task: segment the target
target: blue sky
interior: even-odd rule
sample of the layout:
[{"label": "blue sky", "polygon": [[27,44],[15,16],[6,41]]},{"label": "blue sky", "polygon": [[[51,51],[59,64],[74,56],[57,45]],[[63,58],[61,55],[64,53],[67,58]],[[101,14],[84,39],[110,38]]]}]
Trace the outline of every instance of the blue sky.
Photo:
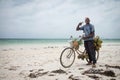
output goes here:
[{"label": "blue sky", "polygon": [[69,38],[72,34],[72,36],[77,37],[78,35],[82,35],[82,31],[76,31],[75,29],[79,22],[84,21],[85,17],[89,17],[91,19],[91,23],[95,26],[96,35],[98,35],[103,38],[120,38],[120,0],[0,0],[0,38]]}]

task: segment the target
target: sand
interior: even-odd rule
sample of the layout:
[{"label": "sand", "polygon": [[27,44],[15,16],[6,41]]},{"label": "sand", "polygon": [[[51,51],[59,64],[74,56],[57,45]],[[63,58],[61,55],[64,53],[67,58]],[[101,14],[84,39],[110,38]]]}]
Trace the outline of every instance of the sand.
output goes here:
[{"label": "sand", "polygon": [[[43,44],[42,45],[36,44],[32,45],[34,44],[18,45],[1,45],[0,48],[0,80],[120,80],[120,43],[103,43],[103,45],[100,51],[100,56],[98,61],[96,65],[96,68],[92,68],[91,64],[90,66],[86,65],[87,62],[80,59],[77,59],[77,56],[73,65],[69,68],[65,68],[61,66],[59,58],[62,51],[65,47],[69,46],[69,44],[47,44],[49,45]],[[81,50],[82,49],[85,47],[81,46]]]}]

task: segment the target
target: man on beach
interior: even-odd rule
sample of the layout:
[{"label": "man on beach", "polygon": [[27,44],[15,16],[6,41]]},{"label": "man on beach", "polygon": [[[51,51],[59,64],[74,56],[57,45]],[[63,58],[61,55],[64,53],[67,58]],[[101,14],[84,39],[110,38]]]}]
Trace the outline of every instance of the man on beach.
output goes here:
[{"label": "man on beach", "polygon": [[[84,41],[84,45],[87,53],[88,53],[89,59],[89,63],[88,61],[87,65],[92,65],[92,67],[96,67],[95,63],[96,65],[96,59],[95,55],[96,55],[94,44],[94,40],[93,39],[95,35],[95,32],[94,27],[91,23],[90,25],[90,20],[87,16],[87,18],[85,18],[85,22],[86,24],[82,26],[82,23],[84,22],[80,22],[77,27],[76,30],[78,31],[79,30],[83,30],[83,31],[85,35],[83,37]],[[81,27],[80,28],[80,26],[81,26]]]}]

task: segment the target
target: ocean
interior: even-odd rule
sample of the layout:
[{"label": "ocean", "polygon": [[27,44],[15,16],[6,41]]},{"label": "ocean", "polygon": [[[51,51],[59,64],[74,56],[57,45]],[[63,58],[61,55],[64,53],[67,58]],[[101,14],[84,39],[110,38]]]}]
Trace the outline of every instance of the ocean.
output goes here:
[{"label": "ocean", "polygon": [[61,44],[63,44],[68,42],[68,39],[0,39],[0,45],[7,45],[11,44],[15,45],[18,44],[16,45],[23,44],[58,44],[56,43]]},{"label": "ocean", "polygon": [[[12,45],[16,44],[14,45],[18,44],[16,45],[23,44],[64,44],[69,42],[69,39],[0,39],[0,45],[5,45],[14,44]],[[120,43],[120,39],[103,39],[103,41],[102,39],[103,43]]]}]

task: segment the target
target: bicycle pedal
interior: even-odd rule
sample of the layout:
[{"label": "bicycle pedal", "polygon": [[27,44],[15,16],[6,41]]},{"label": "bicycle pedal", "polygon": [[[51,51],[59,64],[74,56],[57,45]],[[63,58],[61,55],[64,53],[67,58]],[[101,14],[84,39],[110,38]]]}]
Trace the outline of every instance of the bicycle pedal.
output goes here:
[{"label": "bicycle pedal", "polygon": [[81,57],[79,54],[77,58],[80,59]]}]

